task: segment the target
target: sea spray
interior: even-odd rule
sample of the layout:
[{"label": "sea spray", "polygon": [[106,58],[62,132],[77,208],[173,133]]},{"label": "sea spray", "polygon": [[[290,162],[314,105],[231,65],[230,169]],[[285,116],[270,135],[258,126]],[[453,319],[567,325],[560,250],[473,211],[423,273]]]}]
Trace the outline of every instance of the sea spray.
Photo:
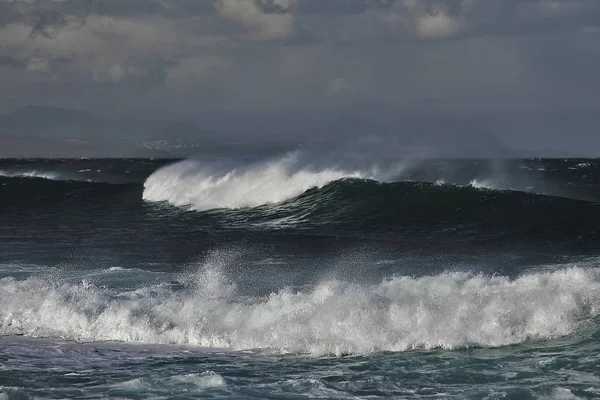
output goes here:
[{"label": "sea spray", "polygon": [[143,199],[151,201],[166,201],[177,206],[188,206],[199,211],[211,209],[253,207],[264,204],[277,203],[297,196],[309,189],[322,186],[333,181],[348,177],[359,178],[368,178],[367,173],[359,171],[346,171],[334,169],[313,170],[299,168],[294,153],[281,158],[267,162],[223,170],[215,170],[199,161],[189,160],[165,167],[157,171],[145,181]]},{"label": "sea spray", "polygon": [[[595,318],[600,310],[600,270],[575,268],[525,275],[513,280],[501,276],[490,277],[465,273],[449,273],[418,278],[403,276],[392,277],[373,285],[364,285],[336,280],[325,280],[311,289],[293,290],[282,288],[266,296],[248,297],[236,293],[233,286],[208,267],[200,273],[213,276],[196,278],[188,291],[175,291],[168,285],[155,285],[128,291],[119,291],[89,284],[61,284],[37,278],[19,281],[10,278],[0,279],[0,334],[57,337],[86,342],[117,341],[162,344],[183,344],[239,350],[260,348],[283,353],[324,354],[367,354],[376,352],[439,348],[450,349],[472,346],[494,347],[521,343],[528,340],[555,338],[571,334],[584,322]],[[203,281],[211,286],[207,291],[198,290]],[[220,290],[216,285],[227,286]]]},{"label": "sea spray", "polygon": [[250,162],[232,159],[216,161],[206,161],[190,159],[162,167],[147,178],[144,184],[143,199],[152,202],[165,202],[199,211],[214,209],[233,209],[257,207],[261,205],[279,203],[296,197],[310,189],[321,188],[330,183],[344,179],[367,179],[383,183],[402,182],[420,182],[443,183],[459,186],[468,186],[479,189],[506,190],[546,193],[543,187],[536,188],[530,184],[533,178],[527,179],[520,169],[511,180],[502,160],[492,160],[481,172],[463,171],[455,165],[455,160],[441,160],[436,161],[411,158],[398,160],[390,159],[384,160],[372,155],[364,159],[340,156],[328,158],[318,154],[297,151],[273,158],[257,160]]}]

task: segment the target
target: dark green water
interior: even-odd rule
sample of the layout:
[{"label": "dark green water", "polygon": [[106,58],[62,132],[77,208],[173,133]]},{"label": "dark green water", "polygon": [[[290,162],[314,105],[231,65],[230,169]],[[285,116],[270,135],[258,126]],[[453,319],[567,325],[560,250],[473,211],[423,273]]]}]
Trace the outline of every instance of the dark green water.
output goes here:
[{"label": "dark green water", "polygon": [[1,160],[0,172],[0,398],[388,398],[595,398],[600,396],[600,230],[600,162],[596,160],[414,160],[371,163],[310,161],[295,154],[268,160],[214,159],[190,160]]}]

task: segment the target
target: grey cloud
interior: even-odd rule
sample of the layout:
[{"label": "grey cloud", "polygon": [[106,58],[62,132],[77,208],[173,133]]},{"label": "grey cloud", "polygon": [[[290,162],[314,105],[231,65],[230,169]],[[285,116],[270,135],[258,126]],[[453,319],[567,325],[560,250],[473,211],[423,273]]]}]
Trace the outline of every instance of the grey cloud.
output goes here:
[{"label": "grey cloud", "polygon": [[23,69],[26,67],[26,63],[21,60],[18,60],[12,57],[4,55],[0,55],[0,67],[2,66],[6,66],[10,68],[19,69]]},{"label": "grey cloud", "polygon": [[485,2],[472,0],[472,6],[467,11],[467,17],[473,21],[472,28],[474,32],[478,32],[498,34],[514,34],[548,32],[554,32],[578,28],[593,21],[600,22],[600,1],[578,0],[567,2],[552,0],[518,0],[502,1],[498,0]]},{"label": "grey cloud", "polygon": [[[312,31],[323,40],[362,43],[387,41],[392,42],[404,42],[414,40],[432,41],[453,39],[457,40],[489,34],[502,35],[511,35],[560,31],[577,29],[586,24],[600,24],[600,2],[593,0],[572,0],[568,2],[556,0],[390,0],[388,1],[364,1],[360,7],[345,8],[353,12],[335,14],[331,8],[313,6],[310,13],[305,15]],[[307,7],[298,7],[302,11],[307,12]],[[299,25],[304,22],[300,18]]]},{"label": "grey cloud", "polygon": [[[27,103],[37,92],[60,92],[62,104],[105,104],[109,107],[132,107],[130,100],[135,97],[138,109],[185,109],[190,113],[199,108],[332,108],[360,104],[423,105],[430,107],[518,107],[552,103],[539,97],[551,97],[557,105],[573,102],[578,90],[585,95],[578,102],[592,104],[592,93],[598,86],[593,69],[600,65],[600,56],[594,47],[598,36],[585,34],[600,24],[600,0],[309,0],[72,0],[0,1],[0,65],[6,87],[16,93],[19,85],[27,87]],[[581,34],[589,38],[587,48],[575,48],[573,43],[582,43]]]},{"label": "grey cloud", "polygon": [[0,2],[0,27],[10,23],[18,22],[24,19],[23,16],[23,12],[17,7],[15,3],[11,2]]},{"label": "grey cloud", "polygon": [[96,83],[124,86],[124,85],[141,88],[164,86],[167,78],[168,68],[177,66],[179,62],[172,60],[167,60],[157,57],[148,57],[140,59],[132,58],[100,68],[92,70],[92,77]]},{"label": "grey cloud", "polygon": [[[88,15],[101,15],[125,18],[138,18],[146,16],[161,16],[171,19],[188,19],[196,17],[213,17],[217,15],[249,31],[250,36],[260,39],[287,39],[300,44],[297,35],[308,37],[307,31],[315,38],[327,41],[347,42],[347,37],[355,38],[360,42],[376,39],[399,40],[408,40],[412,37],[426,40],[469,37],[474,35],[491,34],[519,34],[531,32],[551,31],[575,28],[583,25],[600,23],[600,3],[596,0],[571,0],[567,2],[558,0],[332,0],[323,1],[303,0],[213,0],[209,1],[181,0],[95,0],[38,0],[33,2],[13,1],[0,3],[0,24],[23,22],[32,27],[32,34],[52,35],[71,24],[83,24]],[[223,30],[223,24],[213,26],[218,32]]]},{"label": "grey cloud", "polygon": [[329,0],[327,1],[302,1],[298,3],[298,13],[302,15],[326,15],[331,17],[335,16],[357,14],[363,13],[367,10],[381,8],[383,9],[388,8],[393,4],[395,0],[368,0],[358,1],[336,0]]},{"label": "grey cloud", "polygon": [[5,55],[0,55],[0,66],[8,67],[10,68],[31,71],[58,71],[72,63],[75,62],[76,56],[75,54],[52,57],[45,57],[35,52],[26,57],[13,57]]},{"label": "grey cloud", "polygon": [[56,10],[48,10],[37,14],[31,30],[31,35],[34,36],[39,34],[48,38],[54,38],[57,33],[69,26],[76,26],[85,24],[86,13],[82,13],[79,15],[65,15]]},{"label": "grey cloud", "polygon": [[10,23],[24,23],[34,28],[38,31],[43,31],[45,26],[59,26],[64,23],[64,19],[84,19],[86,15],[99,10],[98,3],[94,1],[79,1],[75,2],[67,0],[63,1],[59,0],[19,1],[8,1],[4,0],[0,5],[0,26]]},{"label": "grey cloud", "polygon": [[230,21],[242,28],[248,33],[246,37],[258,41],[282,40],[293,36],[295,25],[295,18],[293,9],[297,0],[216,0],[215,5],[218,15],[226,21]]}]

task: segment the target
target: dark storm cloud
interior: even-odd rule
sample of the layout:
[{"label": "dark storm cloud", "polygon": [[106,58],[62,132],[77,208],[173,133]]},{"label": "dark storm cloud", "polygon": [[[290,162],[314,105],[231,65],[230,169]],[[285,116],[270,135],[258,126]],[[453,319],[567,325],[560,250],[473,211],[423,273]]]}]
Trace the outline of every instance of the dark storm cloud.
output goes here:
[{"label": "dark storm cloud", "polygon": [[[126,18],[137,18],[147,16],[160,16],[172,19],[187,19],[200,16],[214,16],[216,11],[226,9],[230,17],[248,26],[258,26],[266,16],[276,14],[289,14],[293,17],[297,32],[306,33],[301,27],[306,23],[317,37],[325,38],[335,32],[337,24],[349,24],[341,33],[355,31],[359,36],[367,31],[381,33],[375,37],[382,38],[386,35],[408,34],[424,39],[445,39],[449,37],[459,38],[484,34],[519,34],[577,28],[583,25],[600,23],[600,2],[593,0],[572,0],[568,2],[557,0],[345,0],[314,1],[310,0],[218,0],[205,1],[183,0],[130,0],[126,1],[108,0],[40,0],[36,1],[12,1],[0,3],[0,23],[21,22],[31,26],[33,34],[52,36],[58,31],[72,24],[83,24],[89,14]],[[370,25],[366,30],[364,26],[352,26],[352,22]],[[344,37],[335,37],[334,41],[345,41]],[[297,42],[290,30],[289,38]],[[311,23],[311,18],[316,18],[319,23]],[[363,16],[357,20],[351,16]]]},{"label": "dark storm cloud", "polygon": [[125,99],[135,96],[141,108],[192,110],[204,108],[337,108],[360,104],[422,105],[426,107],[535,107],[551,86],[556,104],[591,103],[591,91],[599,85],[594,70],[600,63],[596,30],[600,27],[600,0],[163,0],[24,0],[0,2],[0,90],[16,92],[20,85],[27,88],[27,102],[35,102],[35,87],[46,88],[44,93],[61,92],[65,105],[100,100],[115,108],[130,106]]},{"label": "dark storm cloud", "polygon": [[45,11],[37,13],[32,24],[31,35],[34,36],[39,34],[48,38],[54,38],[62,30],[70,26],[77,25],[81,25],[85,24],[85,20],[87,13],[83,12],[78,15],[72,14],[64,14],[57,10],[45,10]]},{"label": "dark storm cloud", "polygon": [[59,16],[53,16],[52,12],[58,14],[64,18],[68,16],[76,16],[83,18],[90,14],[125,17],[132,17],[148,15],[161,15],[175,18],[180,17],[188,17],[200,15],[214,14],[214,6],[210,1],[146,0],[129,0],[125,1],[109,0],[66,0],[62,1],[50,0],[40,0],[31,2],[21,1],[0,2],[0,23],[5,23],[17,21],[25,21],[35,24],[39,19],[43,20],[48,18],[56,20]]}]

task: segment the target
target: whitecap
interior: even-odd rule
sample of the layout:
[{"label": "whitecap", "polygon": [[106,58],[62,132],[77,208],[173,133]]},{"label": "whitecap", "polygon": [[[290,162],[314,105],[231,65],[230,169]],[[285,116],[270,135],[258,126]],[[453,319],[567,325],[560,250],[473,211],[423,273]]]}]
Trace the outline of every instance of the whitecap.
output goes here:
[{"label": "whitecap", "polygon": [[236,286],[215,266],[206,265],[198,272],[186,291],[175,291],[168,285],[149,286],[127,291],[98,287],[88,281],[81,284],[55,283],[39,277],[20,281],[7,277],[0,280],[0,335],[23,335],[39,337],[56,337],[85,342],[112,341],[190,345],[234,350],[261,349],[283,353],[323,355],[360,354],[417,349],[454,349],[472,346],[496,347],[521,343],[529,340],[557,338],[570,334],[600,314],[600,270],[575,267],[529,274],[513,279],[454,272],[419,278],[404,276],[391,277],[372,285],[326,280],[312,288],[296,290],[282,288],[265,296],[249,297],[238,294]]}]

